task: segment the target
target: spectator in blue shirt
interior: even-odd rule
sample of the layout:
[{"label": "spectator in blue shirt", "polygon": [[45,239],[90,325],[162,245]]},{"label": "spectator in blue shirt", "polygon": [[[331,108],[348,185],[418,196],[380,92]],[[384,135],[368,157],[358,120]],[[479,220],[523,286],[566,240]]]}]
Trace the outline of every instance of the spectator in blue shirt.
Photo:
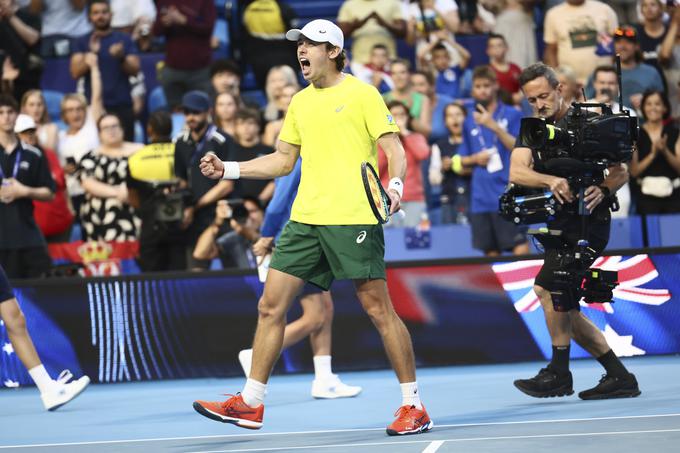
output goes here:
[{"label": "spectator in blue shirt", "polygon": [[474,102],[463,125],[463,142],[458,151],[461,156],[461,162],[464,167],[472,167],[470,211],[469,218],[472,228],[473,247],[482,251],[488,256],[495,256],[505,251],[511,251],[515,254],[526,254],[529,250],[525,229],[502,219],[498,213],[498,199],[505,190],[509,180],[510,151],[514,146],[519,130],[522,115],[518,110],[498,100],[499,88],[494,70],[488,66],[478,66],[473,73],[472,95]]},{"label": "spectator in blue shirt", "polygon": [[[124,131],[124,137],[126,141],[134,141],[134,116],[131,92],[130,76],[136,76],[140,70],[140,61],[138,57],[136,48],[128,34],[116,31],[111,28],[111,20],[112,16],[108,0],[92,0],[88,7],[88,16],[93,27],[93,31],[75,40],[74,45],[74,52],[71,57],[70,66],[71,75],[75,79],[79,79],[89,73],[90,68],[85,62],[85,55],[89,52],[97,53],[99,66],[102,76],[103,96],[104,106],[107,112],[114,113],[120,118]],[[85,78],[85,93],[89,100],[91,93],[90,78]]]},{"label": "spectator in blue shirt", "polygon": [[456,48],[461,58],[459,64],[451,64],[451,56],[448,48],[442,41],[434,42],[424,47],[422,53],[418,56],[422,67],[428,68],[435,78],[435,89],[436,93],[445,95],[450,97],[456,99],[461,97],[461,84],[465,70],[470,62],[471,55],[466,49],[452,40],[448,40],[449,44]]}]

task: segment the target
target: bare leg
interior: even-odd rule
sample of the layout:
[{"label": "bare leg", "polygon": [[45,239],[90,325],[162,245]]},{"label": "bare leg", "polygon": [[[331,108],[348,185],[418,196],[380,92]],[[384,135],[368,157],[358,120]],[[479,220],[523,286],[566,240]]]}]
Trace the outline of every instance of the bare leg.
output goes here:
[{"label": "bare leg", "polygon": [[606,353],[611,349],[607,343],[603,334],[584,314],[577,310],[573,310],[569,312],[571,323],[571,329],[573,333],[573,337],[576,342],[596,358],[600,357]]},{"label": "bare leg", "polygon": [[571,326],[569,314],[561,312],[555,312],[550,292],[540,286],[535,285],[534,290],[540,300],[543,309],[546,322],[549,331],[553,346],[566,346],[570,344],[571,336]]},{"label": "bare leg", "polygon": [[315,356],[320,356],[331,355],[332,331],[332,325],[334,313],[333,303],[330,292],[326,291],[317,295],[320,300],[317,303],[322,306],[324,315],[321,328],[314,331],[310,334],[310,342],[314,357]]},{"label": "bare leg", "polygon": [[41,362],[30,336],[26,327],[26,320],[15,298],[0,303],[0,316],[4,322],[11,342],[15,352],[28,371],[29,370],[41,364]]},{"label": "bare leg", "polygon": [[400,383],[416,382],[414,353],[409,332],[394,310],[387,289],[386,281],[379,279],[374,280],[363,280],[354,282],[358,297],[363,307],[380,334],[388,357]]},{"label": "bare leg", "polygon": [[283,340],[282,349],[286,349],[296,343],[308,336],[312,335],[323,327],[325,317],[324,308],[321,298],[321,294],[310,294],[299,300],[303,310],[302,316],[294,321],[286,325]]},{"label": "bare leg", "polygon": [[253,359],[250,378],[262,383],[267,383],[273,367],[281,352],[286,321],[286,314],[303,285],[303,280],[274,269],[270,269],[266,281],[264,292],[258,304],[259,317],[253,345]]}]

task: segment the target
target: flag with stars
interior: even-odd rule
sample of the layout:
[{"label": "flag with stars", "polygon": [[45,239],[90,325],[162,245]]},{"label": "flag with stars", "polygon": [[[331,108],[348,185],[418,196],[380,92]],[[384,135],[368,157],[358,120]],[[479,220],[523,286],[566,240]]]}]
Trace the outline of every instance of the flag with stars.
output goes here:
[{"label": "flag with stars", "polygon": [[[616,354],[622,356],[675,353],[680,347],[680,325],[677,321],[680,317],[680,254],[654,255],[639,254],[632,256],[607,256],[598,258],[592,266],[618,272],[619,284],[614,291],[614,303],[592,304],[580,303],[581,309],[599,328]],[[533,290],[534,280],[543,263],[542,259],[493,264],[493,269],[499,281],[512,300],[515,308],[527,325],[546,358],[551,356],[551,343],[538,297]],[[572,357],[590,357],[586,351],[572,344]]]}]

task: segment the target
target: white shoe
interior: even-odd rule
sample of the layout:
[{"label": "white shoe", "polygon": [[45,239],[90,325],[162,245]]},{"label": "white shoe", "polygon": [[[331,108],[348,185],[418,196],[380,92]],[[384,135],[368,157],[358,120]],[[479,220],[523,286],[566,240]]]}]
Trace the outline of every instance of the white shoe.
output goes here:
[{"label": "white shoe", "polygon": [[240,351],[238,355],[238,359],[241,365],[245,375],[247,379],[248,378],[251,370],[253,351],[252,349],[246,349]]},{"label": "white shoe", "polygon": [[362,390],[362,388],[358,386],[350,386],[343,383],[337,375],[333,374],[332,377],[323,379],[314,379],[311,392],[312,397],[319,399],[330,399],[356,397]]},{"label": "white shoe", "polygon": [[55,382],[53,390],[45,393],[41,393],[41,398],[46,410],[53,411],[72,400],[81,393],[83,392],[90,382],[89,376],[83,376],[77,380],[69,381],[74,377],[69,370],[63,370]]}]

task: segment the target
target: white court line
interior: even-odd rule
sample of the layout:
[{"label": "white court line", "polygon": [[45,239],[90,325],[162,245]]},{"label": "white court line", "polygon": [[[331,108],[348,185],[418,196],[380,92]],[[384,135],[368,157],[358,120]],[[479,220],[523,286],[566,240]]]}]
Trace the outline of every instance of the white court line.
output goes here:
[{"label": "white court line", "polygon": [[[12,448],[24,448],[83,445],[114,444],[144,442],[156,442],[163,441],[186,440],[214,439],[240,437],[258,437],[284,435],[334,434],[332,433],[355,432],[384,431],[384,427],[377,428],[361,428],[351,429],[281,432],[245,434],[235,434],[200,436],[130,439],[126,440],[93,441],[37,444],[29,444],[5,446],[0,446],[0,450]],[[436,424],[437,429],[446,428],[453,428],[527,424],[562,423],[599,421],[610,420],[680,417],[680,413],[672,413],[670,414],[636,415],[626,416],[599,417],[587,418],[533,420],[519,421],[474,423],[462,424]]]},{"label": "white court line", "polygon": [[[573,433],[558,434],[536,435],[505,436],[444,439],[438,442],[473,442],[495,440],[520,440],[545,438],[578,437],[605,436],[635,434],[650,434],[659,433],[680,432],[680,429],[668,429],[664,430],[615,431],[609,432]],[[377,446],[428,443],[428,442],[435,443],[428,440],[416,440],[412,441],[400,441],[386,442],[364,443],[341,444],[302,446],[275,447],[248,449],[214,450],[191,452],[194,453],[225,453],[248,452],[295,450],[333,448],[345,448],[369,446]]]},{"label": "white court line", "polygon": [[441,440],[437,441],[434,441],[429,444],[422,452],[423,453],[434,453],[443,445],[445,441]]}]

